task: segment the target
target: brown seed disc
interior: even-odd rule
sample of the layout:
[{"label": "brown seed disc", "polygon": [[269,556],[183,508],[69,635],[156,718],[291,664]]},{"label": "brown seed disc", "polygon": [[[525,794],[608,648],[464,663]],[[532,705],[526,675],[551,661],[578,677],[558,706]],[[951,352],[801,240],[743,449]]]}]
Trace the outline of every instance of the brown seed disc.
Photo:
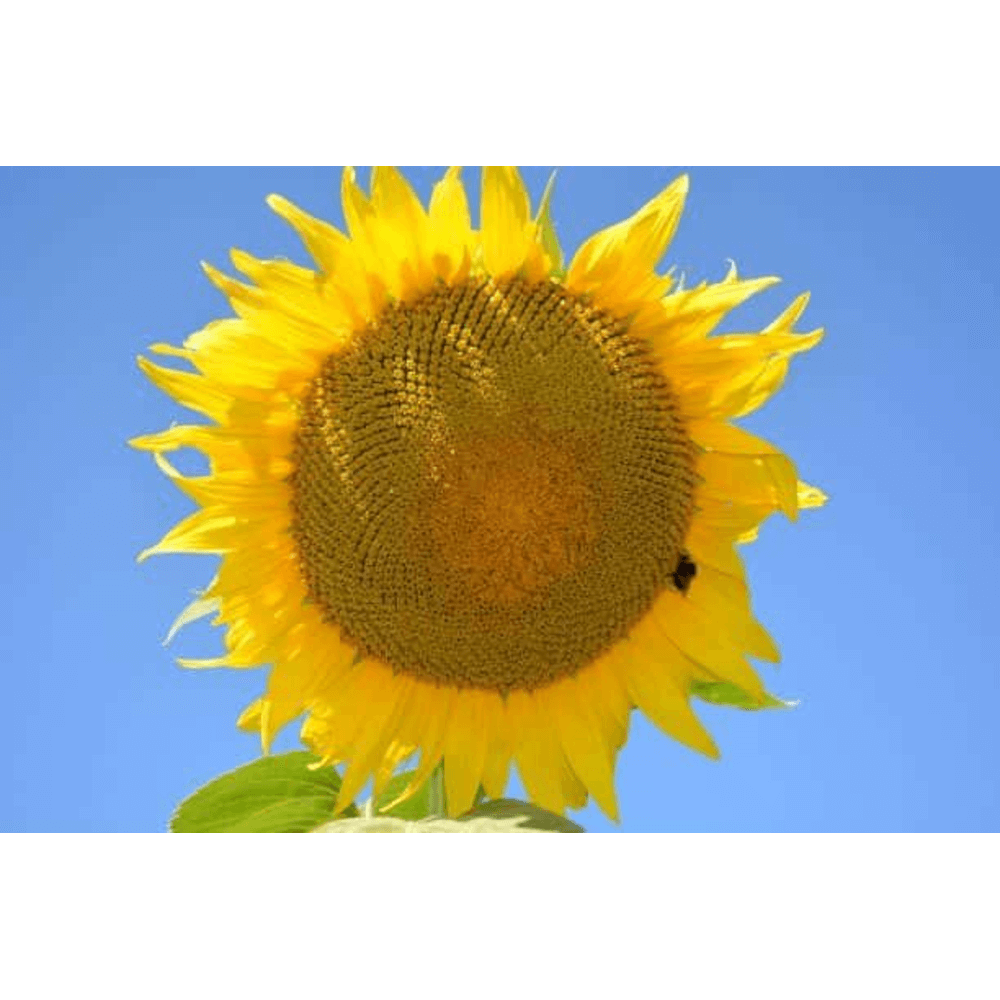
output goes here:
[{"label": "brown seed disc", "polygon": [[360,651],[427,682],[495,690],[533,689],[576,672],[628,633],[663,588],[671,586],[693,509],[695,448],[683,429],[672,392],[626,324],[594,308],[556,283],[473,279],[454,287],[441,286],[412,303],[392,305],[344,350],[329,358],[303,397],[292,481],[294,500],[293,532],[310,598]]}]

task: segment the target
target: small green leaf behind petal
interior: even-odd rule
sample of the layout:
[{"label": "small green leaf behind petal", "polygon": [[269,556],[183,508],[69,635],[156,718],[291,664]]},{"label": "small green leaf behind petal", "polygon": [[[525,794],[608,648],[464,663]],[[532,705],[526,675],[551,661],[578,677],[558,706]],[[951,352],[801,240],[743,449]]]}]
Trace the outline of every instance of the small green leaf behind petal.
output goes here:
[{"label": "small green leaf behind petal", "polygon": [[392,777],[378,798],[375,811],[380,815],[411,821],[421,820],[430,815],[431,808],[431,784],[428,780],[412,795],[400,802],[396,802],[410,783],[416,771],[411,770],[403,772]]},{"label": "small green leaf behind petal", "polygon": [[542,245],[552,264],[554,276],[560,278],[564,276],[565,272],[563,253],[555,229],[551,211],[551,197],[556,175],[554,170],[546,186],[542,196],[536,221],[540,232]]},{"label": "small green leaf behind petal", "polygon": [[758,710],[768,708],[789,708],[797,705],[796,701],[783,701],[765,693],[763,701],[759,701],[738,686],[727,682],[695,682],[692,686],[692,693],[701,700],[714,704],[735,707],[745,710]]},{"label": "small green leaf behind petal", "polygon": [[[333,767],[309,768],[319,760],[312,753],[298,751],[284,754],[263,757],[215,779],[198,790],[179,805],[171,821],[170,830],[177,833],[216,832],[309,832],[332,818],[336,799],[340,788],[340,776]],[[353,804],[343,816],[358,816]]]},{"label": "small green leaf behind petal", "polygon": [[365,818],[340,819],[325,824],[314,832],[321,833],[574,833],[585,832],[583,828],[569,820],[533,805],[516,800],[500,799],[483,803],[457,819],[429,818],[413,821],[390,815],[377,815]]}]

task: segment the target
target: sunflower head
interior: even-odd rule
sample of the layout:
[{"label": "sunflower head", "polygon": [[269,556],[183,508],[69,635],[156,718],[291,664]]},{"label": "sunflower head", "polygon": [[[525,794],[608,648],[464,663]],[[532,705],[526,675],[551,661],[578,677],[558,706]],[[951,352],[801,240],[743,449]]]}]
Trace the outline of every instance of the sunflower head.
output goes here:
[{"label": "sunflower head", "polygon": [[[763,403],[782,384],[791,356],[814,345],[822,333],[793,333],[805,295],[760,333],[719,335],[714,330],[727,312],[775,279],[741,280],[733,269],[721,282],[683,290],[656,270],[680,217],[688,180],[681,178],[629,219],[588,239],[565,270],[545,197],[536,214],[515,168],[484,168],[478,230],[456,167],[446,172],[425,208],[397,170],[375,167],[368,195],[346,169],[341,187],[346,234],[273,195],[268,203],[298,231],[317,269],[232,253],[246,284],[205,268],[232,304],[236,317],[211,323],[178,348],[155,344],[150,350],[182,358],[188,369],[139,362],[153,382],[208,420],[135,439],[201,508],[147,552],[210,552],[223,556],[217,577],[178,621],[212,613],[226,628],[226,655],[189,666],[271,666],[266,691],[239,719],[268,743],[279,726],[304,713],[303,740],[327,763],[347,762],[339,803],[346,806],[371,776],[378,793],[404,758],[420,753],[413,789],[443,760],[449,814],[468,810],[479,787],[499,798],[515,761],[531,799],[558,813],[593,796],[609,815],[617,816],[612,770],[635,706],[676,739],[713,756],[717,750],[689,706],[692,693],[753,708],[773,704],[747,658],[778,659],[774,643],[753,616],[737,544],[753,538],[761,521],[777,509],[790,517],[824,500],[777,448],[730,423]],[[184,446],[199,448],[210,460],[208,476],[183,477],[165,455]]]}]

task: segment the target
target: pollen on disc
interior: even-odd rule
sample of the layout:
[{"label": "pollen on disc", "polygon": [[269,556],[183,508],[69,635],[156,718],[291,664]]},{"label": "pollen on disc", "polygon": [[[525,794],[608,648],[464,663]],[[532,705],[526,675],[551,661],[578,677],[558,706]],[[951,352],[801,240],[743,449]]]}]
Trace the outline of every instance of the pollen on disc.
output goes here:
[{"label": "pollen on disc", "polygon": [[553,282],[473,280],[439,288],[410,303],[394,304],[325,364],[302,399],[293,475],[293,532],[309,597],[361,652],[428,682],[503,691],[533,689],[580,670],[628,633],[674,576],[693,509],[695,448],[684,431],[671,390],[625,322],[598,311]]}]

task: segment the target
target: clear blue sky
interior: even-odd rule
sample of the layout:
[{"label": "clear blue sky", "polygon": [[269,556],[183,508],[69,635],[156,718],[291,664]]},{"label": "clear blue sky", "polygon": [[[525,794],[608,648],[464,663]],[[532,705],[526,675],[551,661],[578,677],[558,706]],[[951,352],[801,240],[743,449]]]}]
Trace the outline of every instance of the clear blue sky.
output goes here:
[{"label": "clear blue sky", "polygon": [[[826,326],[827,340],[796,362],[785,389],[746,425],[786,447],[807,480],[825,488],[832,501],[791,525],[776,516],[745,551],[758,614],[783,647],[784,663],[761,669],[776,694],[802,702],[795,711],[753,714],[701,707],[723,753],[721,762],[708,761],[673,743],[636,715],[617,771],[623,830],[997,830],[1000,824],[996,586],[998,389],[997,170],[689,169],[693,179],[687,212],[668,259],[695,280],[721,278],[731,257],[746,275],[779,274],[784,282],[732,316],[728,329],[754,329],[805,289],[814,294],[803,327]],[[294,236],[263,204],[276,191],[340,225],[337,170],[311,169],[0,170],[2,350],[6,412],[1,431],[9,485],[3,493],[6,627],[1,635],[9,756],[0,820],[2,830],[135,831],[162,829],[175,803],[211,777],[257,755],[256,740],[235,730],[234,718],[262,688],[262,671],[184,672],[173,655],[212,655],[222,637],[204,624],[190,627],[168,651],[159,644],[174,616],[214,571],[211,557],[162,556],[138,567],[133,558],[190,509],[185,500],[126,439],[182,419],[183,411],[141,378],[133,360],[151,341],[177,341],[227,310],[198,267],[201,258],[226,267],[229,247],[305,260]],[[553,202],[558,231],[569,252],[591,231],[629,214],[683,169],[561,169]],[[425,198],[439,171],[420,168],[407,173]],[[575,817],[593,831],[612,828],[592,806]],[[550,168],[532,168],[525,177],[536,199]],[[297,745],[293,726],[280,747]]]}]

